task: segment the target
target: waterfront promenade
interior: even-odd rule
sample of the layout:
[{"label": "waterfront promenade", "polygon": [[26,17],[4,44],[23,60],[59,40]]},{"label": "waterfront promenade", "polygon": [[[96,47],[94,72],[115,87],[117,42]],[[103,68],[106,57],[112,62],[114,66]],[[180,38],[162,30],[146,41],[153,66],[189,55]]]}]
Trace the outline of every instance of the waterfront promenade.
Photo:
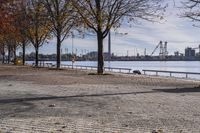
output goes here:
[{"label": "waterfront promenade", "polygon": [[172,78],[151,77],[147,76],[117,74],[100,76],[94,75],[88,75],[88,72],[77,70],[55,70],[44,68],[36,68],[7,65],[0,65],[0,133],[8,132],[15,133],[101,133],[151,133],[155,131],[166,133],[200,133],[200,94],[199,81],[184,80]]}]

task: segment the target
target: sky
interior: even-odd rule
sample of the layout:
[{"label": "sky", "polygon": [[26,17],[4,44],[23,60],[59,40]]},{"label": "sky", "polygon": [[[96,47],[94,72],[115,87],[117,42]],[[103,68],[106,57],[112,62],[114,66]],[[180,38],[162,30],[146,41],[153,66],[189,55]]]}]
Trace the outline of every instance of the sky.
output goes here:
[{"label": "sky", "polygon": [[[139,24],[135,24],[131,26],[122,26],[116,31],[112,31],[111,35],[112,45],[111,44],[112,53],[119,56],[124,56],[128,54],[130,56],[135,55],[138,53],[143,56],[145,47],[148,55],[151,54],[154,49],[158,44],[161,41],[165,42],[166,40],[168,43],[168,51],[170,55],[173,55],[175,51],[179,51],[183,54],[186,47],[197,47],[200,43],[200,28],[192,27],[193,23],[189,20],[185,18],[180,17],[181,12],[179,7],[180,7],[180,0],[176,0],[175,4],[174,6],[173,0],[168,0],[169,6],[162,22],[156,23],[142,21],[141,20]],[[97,41],[96,36],[86,36],[85,38],[76,37],[73,39],[74,53],[76,50],[78,54],[84,54],[91,51],[97,51]],[[49,42],[49,44],[45,44],[40,50],[40,53],[49,54],[56,53],[56,40],[54,39]],[[72,38],[68,37],[62,44],[62,53],[72,53]],[[104,41],[104,52],[108,52],[108,42],[107,37]],[[27,53],[33,52],[33,48],[29,47]],[[158,49],[155,55],[158,55],[159,51]],[[126,35],[121,35],[125,33],[129,33]]]}]

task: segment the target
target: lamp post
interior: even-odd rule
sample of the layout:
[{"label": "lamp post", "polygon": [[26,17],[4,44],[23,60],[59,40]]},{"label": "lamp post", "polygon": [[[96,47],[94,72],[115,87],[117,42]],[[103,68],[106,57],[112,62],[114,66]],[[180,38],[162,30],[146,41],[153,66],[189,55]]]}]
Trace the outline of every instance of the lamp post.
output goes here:
[{"label": "lamp post", "polygon": [[108,39],[108,57],[109,55],[108,59],[110,65],[111,57],[111,32],[109,30]]},{"label": "lamp post", "polygon": [[72,60],[71,58],[72,62],[72,68],[73,70],[74,62],[75,62],[74,55],[74,50],[73,52],[74,48],[74,42],[73,38],[74,40],[74,35],[73,31],[71,32],[72,38]]},{"label": "lamp post", "polygon": [[[111,28],[108,34],[108,56],[109,68],[110,66],[110,62],[112,58],[111,45],[112,41],[111,43]],[[115,33],[115,35],[120,34],[118,35],[124,36],[129,34],[127,33]]]}]

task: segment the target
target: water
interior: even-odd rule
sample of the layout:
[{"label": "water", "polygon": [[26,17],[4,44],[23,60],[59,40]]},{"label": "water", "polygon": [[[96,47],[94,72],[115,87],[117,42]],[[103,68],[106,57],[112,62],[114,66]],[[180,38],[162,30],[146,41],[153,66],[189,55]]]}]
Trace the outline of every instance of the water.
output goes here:
[{"label": "water", "polygon": [[[196,72],[200,73],[200,61],[113,61],[111,62],[105,62],[105,66],[108,67],[125,68],[129,68],[133,70],[139,70],[141,71],[145,69],[152,70],[157,70],[172,71],[189,72]],[[92,66],[97,66],[97,62],[93,61],[77,61],[73,64],[75,65]],[[193,78],[198,79],[200,80],[200,75],[189,75],[189,78]],[[70,65],[73,63],[70,61],[62,61],[62,64]],[[174,76],[179,77],[185,77],[185,74],[173,74]],[[169,74],[168,74],[162,74],[160,75],[169,76]],[[151,75],[154,74],[155,76],[155,73],[147,73]],[[54,62],[50,62],[54,64],[56,63]]]}]

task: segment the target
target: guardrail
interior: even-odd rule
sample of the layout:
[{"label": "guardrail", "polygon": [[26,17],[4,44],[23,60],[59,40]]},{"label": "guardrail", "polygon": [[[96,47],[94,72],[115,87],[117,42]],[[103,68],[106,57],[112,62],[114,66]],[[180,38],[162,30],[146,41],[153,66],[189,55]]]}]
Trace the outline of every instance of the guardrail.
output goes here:
[{"label": "guardrail", "polygon": [[109,71],[114,72],[116,70],[118,70],[120,73],[126,71],[129,73],[131,73],[131,70],[133,69],[125,68],[118,68],[108,67],[104,67],[104,69]]},{"label": "guardrail", "polygon": [[[45,61],[39,61],[38,64],[39,67],[46,67],[50,68],[56,66],[52,63],[45,63]],[[35,66],[35,63],[32,63],[32,66]]]},{"label": "guardrail", "polygon": [[61,65],[62,68],[69,68],[76,69],[89,70],[94,70],[98,68],[94,66],[89,66],[75,65]]},{"label": "guardrail", "polygon": [[[83,70],[97,70],[97,67],[95,66],[91,66],[75,65],[66,65],[62,64],[61,67],[64,68],[80,69]],[[112,72],[127,73],[131,73],[132,71],[133,70],[128,68],[124,68],[108,67],[104,67],[104,71]],[[49,62],[45,63],[44,61],[39,61],[38,66],[41,67],[46,67],[50,68],[56,66],[52,63],[47,63]],[[34,66],[35,64],[36,63],[31,64]]]},{"label": "guardrail", "polygon": [[[64,68],[71,68],[75,69],[88,70],[97,70],[97,67],[95,66],[89,66],[75,65],[60,65]],[[131,73],[131,70],[133,69],[125,68],[118,68],[108,67],[104,67],[104,70],[107,71],[112,72],[127,73]]]},{"label": "guardrail", "polygon": [[185,72],[173,71],[169,71],[155,70],[141,70],[145,73],[143,74],[146,74],[146,72],[155,72],[157,77],[159,73],[169,73],[169,76],[172,77],[172,74],[185,74],[187,79],[188,77],[188,75],[200,75],[200,73],[192,72]]}]

